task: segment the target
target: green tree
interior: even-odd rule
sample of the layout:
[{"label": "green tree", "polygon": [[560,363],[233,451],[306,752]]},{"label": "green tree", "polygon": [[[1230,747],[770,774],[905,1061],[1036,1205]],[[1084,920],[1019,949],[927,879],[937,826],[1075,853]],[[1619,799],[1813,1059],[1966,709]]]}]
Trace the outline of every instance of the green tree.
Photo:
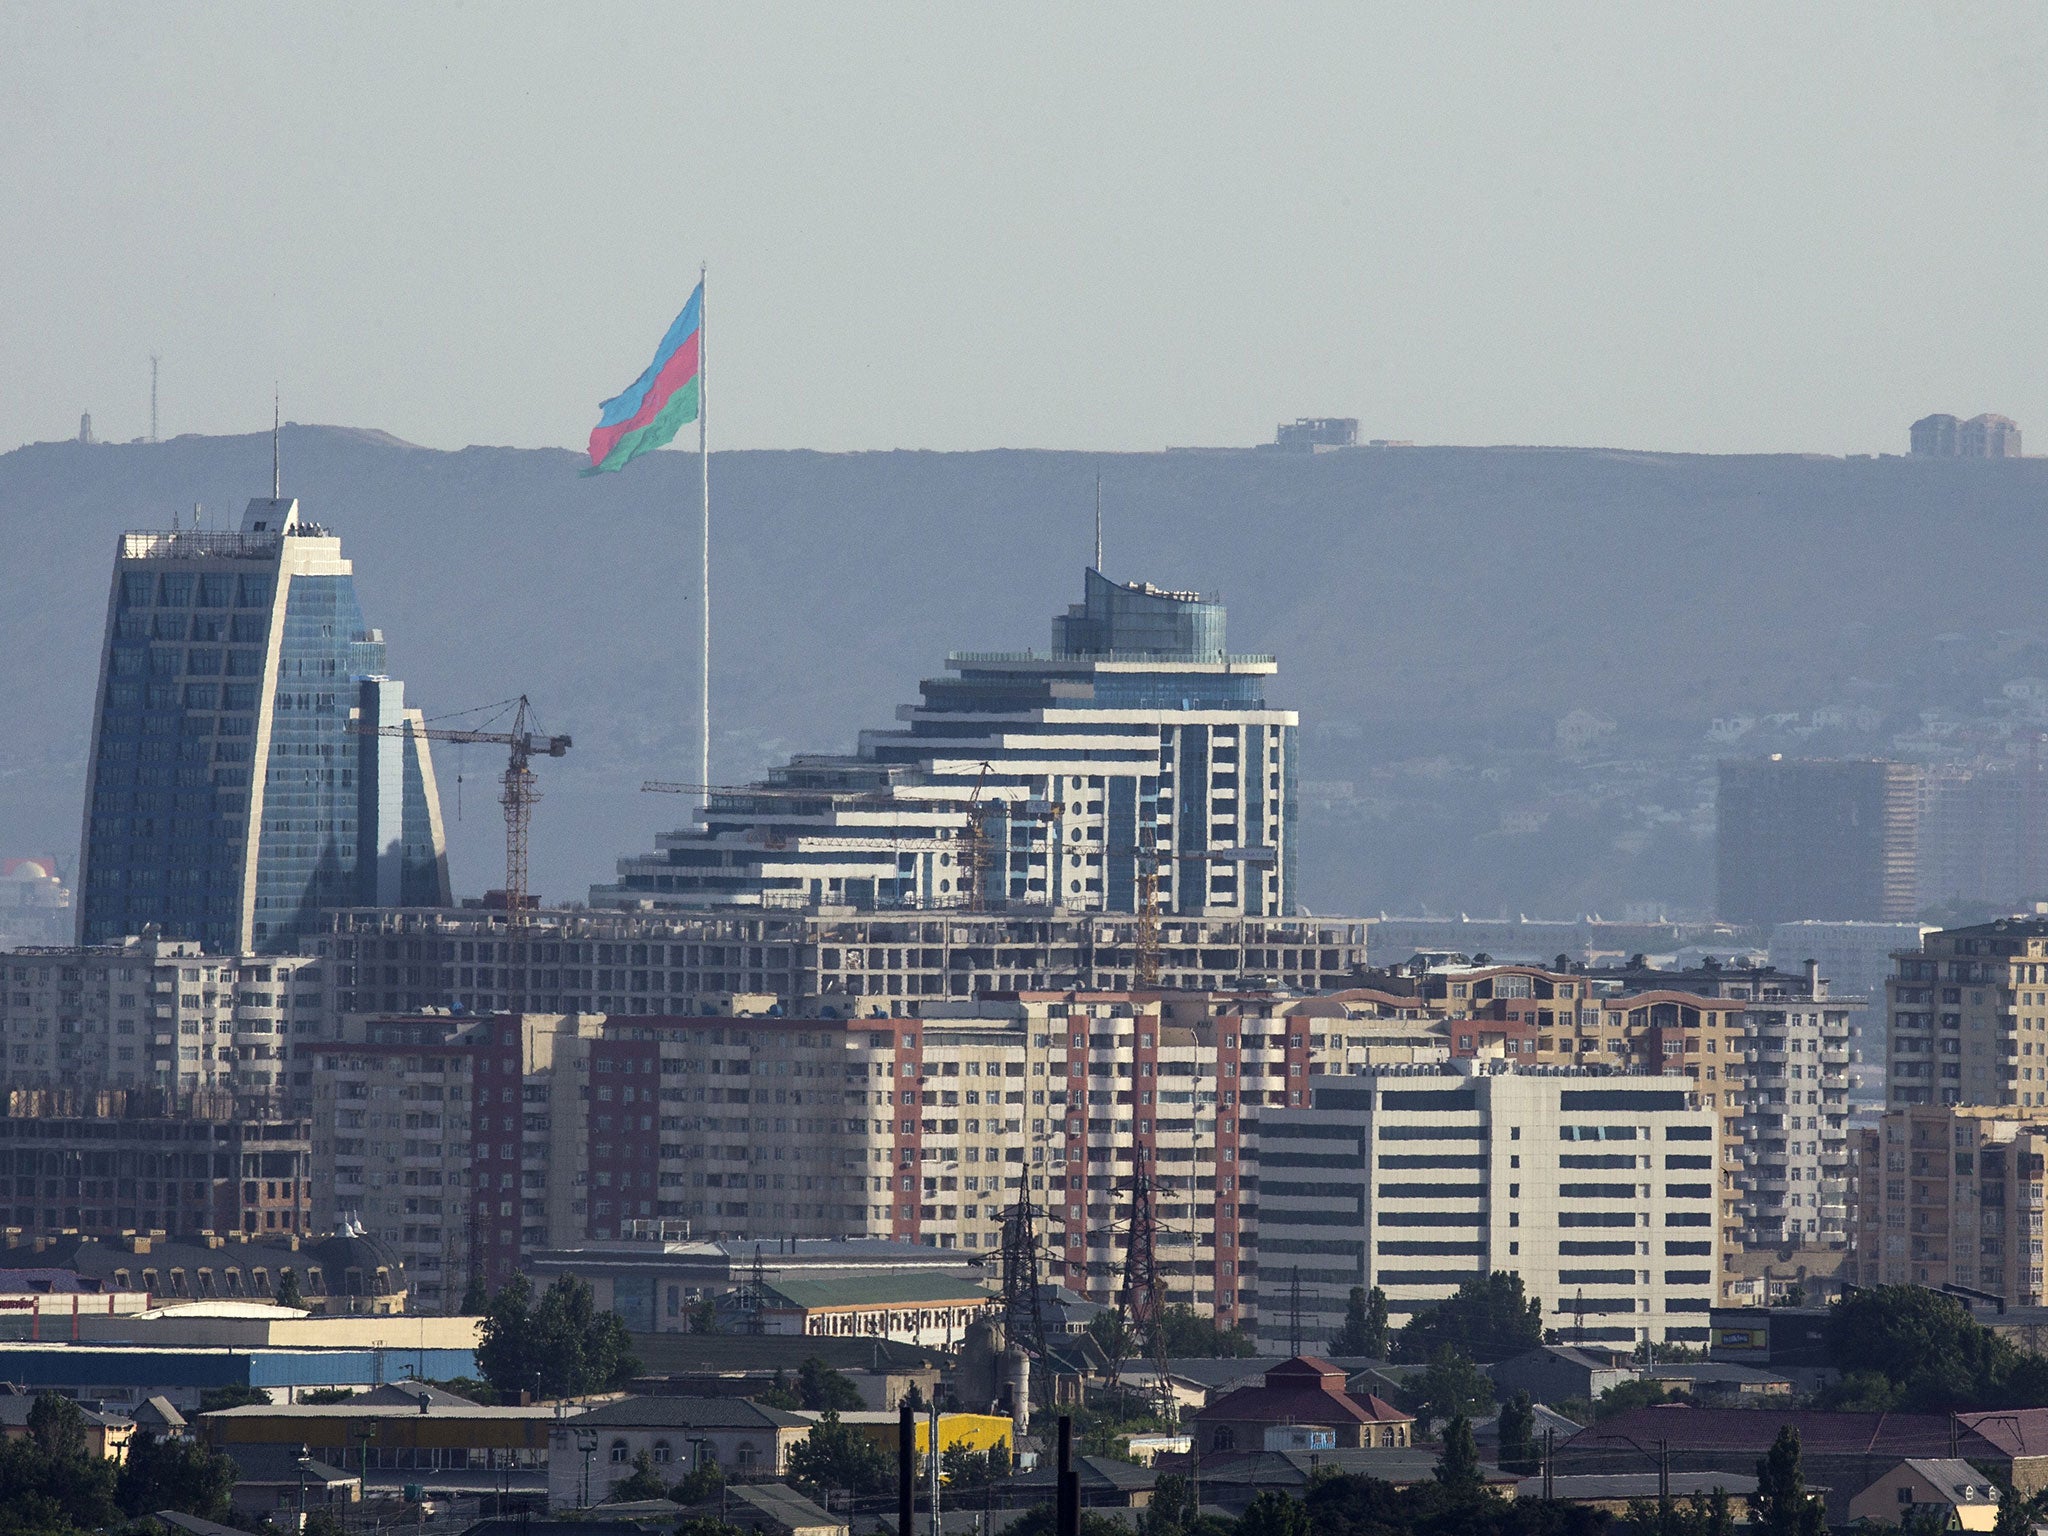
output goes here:
[{"label": "green tree", "polygon": [[480,1270],[472,1269],[467,1282],[460,1306],[460,1314],[466,1316],[480,1316],[489,1308],[491,1298],[487,1282]]},{"label": "green tree", "polygon": [[1998,1510],[1991,1536],[2030,1536],[2036,1521],[2040,1518],[2042,1498],[2039,1494],[2031,1497],[2018,1493],[2008,1482],[1998,1485]]},{"label": "green tree", "polygon": [[788,1412],[796,1412],[807,1406],[797,1391],[789,1381],[786,1372],[778,1368],[770,1384],[754,1394],[754,1400],[762,1405]]},{"label": "green tree", "polygon": [[871,1439],[841,1421],[836,1411],[827,1410],[802,1442],[790,1447],[787,1464],[790,1480],[814,1498],[831,1489],[851,1489],[857,1494],[878,1493],[894,1485],[895,1469],[890,1457]]},{"label": "green tree", "polygon": [[709,1334],[717,1332],[717,1311],[715,1299],[707,1296],[695,1303],[688,1311],[689,1331],[698,1334]]},{"label": "green tree", "polygon": [[1711,1494],[1694,1496],[1683,1504],[1671,1498],[1630,1500],[1627,1506],[1626,1523],[1634,1536],[1732,1536],[1735,1525],[1726,1490],[1716,1489]]},{"label": "green tree", "polygon": [[254,1405],[267,1405],[270,1400],[267,1392],[239,1383],[201,1390],[199,1406],[201,1412],[211,1412],[229,1408]]},{"label": "green tree", "polygon": [[275,1303],[282,1306],[305,1309],[306,1303],[296,1271],[287,1267],[282,1271],[274,1296]]},{"label": "green tree", "polygon": [[818,1356],[810,1356],[799,1367],[797,1391],[803,1409],[813,1411],[834,1410],[843,1411],[860,1411],[865,1405],[859,1390],[850,1379],[840,1372],[825,1365]]},{"label": "green tree", "polygon": [[1637,1379],[1619,1383],[1603,1392],[1593,1407],[1595,1420],[1605,1420],[1636,1409],[1668,1402],[1688,1402],[1684,1392],[1655,1380]]},{"label": "green tree", "polygon": [[476,1357],[485,1379],[502,1398],[514,1401],[520,1391],[534,1391],[546,1398],[620,1389],[641,1371],[623,1321],[615,1311],[597,1312],[589,1284],[573,1274],[560,1276],[535,1302],[529,1280],[516,1273],[483,1314]]},{"label": "green tree", "polygon": [[1150,1505],[1138,1517],[1139,1536],[1184,1536],[1198,1523],[1199,1511],[1194,1484],[1187,1475],[1178,1473],[1161,1473],[1156,1480]]},{"label": "green tree", "polygon": [[495,1406],[499,1404],[498,1394],[486,1380],[470,1377],[455,1377],[425,1382],[425,1384],[483,1406]]},{"label": "green tree", "polygon": [[1484,1413],[1494,1402],[1493,1384],[1460,1350],[1447,1346],[1438,1350],[1424,1371],[1410,1378],[1402,1393],[1405,1407],[1419,1419],[1419,1427],[1425,1435],[1432,1422]]},{"label": "green tree", "polygon": [[960,1444],[944,1449],[941,1459],[941,1473],[948,1488],[958,1490],[982,1489],[1009,1475],[1011,1466],[1008,1448],[999,1445],[982,1452]]},{"label": "green tree", "polygon": [[668,1495],[668,1486],[656,1470],[650,1453],[643,1449],[634,1458],[631,1473],[615,1485],[606,1502],[621,1503],[664,1498]]},{"label": "green tree", "polygon": [[1310,1527],[1307,1506],[1284,1493],[1269,1489],[1255,1495],[1238,1521],[1237,1536],[1308,1536]]},{"label": "green tree", "polygon": [[1751,1527],[1757,1536],[1824,1536],[1826,1520],[1822,1499],[1805,1490],[1799,1435],[1791,1425],[1783,1427],[1767,1455],[1757,1463],[1757,1487],[1751,1501]]},{"label": "green tree", "polygon": [[1093,1341],[1113,1363],[1131,1358],[1138,1352],[1139,1342],[1120,1311],[1109,1309],[1095,1315],[1086,1323],[1086,1331]]},{"label": "green tree", "polygon": [[674,1536],[750,1536],[747,1530],[710,1515],[697,1515],[683,1518],[676,1526]]},{"label": "green tree", "polygon": [[162,1509],[172,1509],[208,1520],[222,1520],[228,1512],[231,1490],[241,1475],[235,1461],[192,1440],[162,1439],[146,1430],[133,1436],[117,1477],[115,1497],[123,1512],[135,1519]]},{"label": "green tree", "polygon": [[1826,1337],[1831,1364],[1845,1373],[1875,1371],[1900,1387],[1902,1408],[1921,1411],[1952,1411],[1965,1408],[2001,1406],[2018,1361],[2014,1348],[1975,1322],[1957,1299],[1918,1286],[1888,1285],[1855,1291],[1831,1308]]},{"label": "green tree", "polygon": [[723,1471],[716,1460],[707,1457],[682,1479],[675,1484],[670,1495],[676,1502],[686,1505],[702,1504],[718,1497],[725,1483]]},{"label": "green tree", "polygon": [[1209,1317],[1183,1302],[1165,1307],[1159,1317],[1166,1354],[1171,1358],[1245,1358],[1257,1354],[1256,1340],[1242,1328],[1221,1328]]},{"label": "green tree", "polygon": [[1397,1358],[1410,1361],[1428,1359],[1445,1346],[1455,1347],[1472,1360],[1491,1364],[1540,1346],[1543,1336],[1541,1302],[1526,1295],[1520,1276],[1501,1270],[1464,1282],[1452,1297],[1412,1317],[1396,1337]]},{"label": "green tree", "polygon": [[1329,1352],[1338,1356],[1363,1356],[1375,1359],[1386,1359],[1389,1345],[1389,1311],[1384,1291],[1376,1286],[1369,1291],[1363,1286],[1350,1288],[1344,1324],[1328,1341]]},{"label": "green tree", "polygon": [[1817,1395],[1817,1406],[1825,1410],[1853,1412],[1890,1412],[1898,1410],[1906,1396],[1902,1386],[1877,1369],[1844,1372]]},{"label": "green tree", "polygon": [[87,1428],[83,1410],[76,1401],[48,1391],[38,1392],[27,1416],[28,1438],[45,1457],[60,1461],[81,1460],[86,1454]]},{"label": "green tree", "polygon": [[1540,1463],[1534,1439],[1534,1413],[1530,1395],[1525,1391],[1518,1391],[1501,1409],[1498,1422],[1499,1458],[1503,1469],[1527,1476],[1538,1472]]},{"label": "green tree", "polygon": [[1484,1482],[1470,1420],[1461,1413],[1452,1417],[1446,1425],[1434,1475],[1438,1484],[1454,1494],[1475,1494],[1482,1490]]}]

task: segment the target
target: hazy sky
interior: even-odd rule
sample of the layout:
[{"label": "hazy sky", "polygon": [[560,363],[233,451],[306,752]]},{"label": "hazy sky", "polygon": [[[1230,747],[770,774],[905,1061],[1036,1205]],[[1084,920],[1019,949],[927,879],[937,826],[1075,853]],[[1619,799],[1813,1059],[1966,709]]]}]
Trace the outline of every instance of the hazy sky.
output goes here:
[{"label": "hazy sky", "polygon": [[104,437],[146,431],[149,353],[163,354],[162,432],[241,432],[268,421],[274,377],[290,419],[380,427],[424,444],[582,445],[600,400],[631,381],[707,260],[713,445],[834,449],[1011,445],[1112,449],[1255,441],[1295,414],[1357,415],[1367,436],[1704,450],[1902,451],[1908,421],[1930,410],[2009,413],[2048,450],[2048,19],[2035,7],[1824,5],[949,6],[596,4],[97,5],[0,0],[0,445],[71,435],[88,408]]}]

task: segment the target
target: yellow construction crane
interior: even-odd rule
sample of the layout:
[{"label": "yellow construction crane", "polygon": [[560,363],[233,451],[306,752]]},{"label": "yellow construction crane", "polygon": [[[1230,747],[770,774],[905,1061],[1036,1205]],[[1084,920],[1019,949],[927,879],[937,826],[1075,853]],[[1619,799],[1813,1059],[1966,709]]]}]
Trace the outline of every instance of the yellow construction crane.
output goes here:
[{"label": "yellow construction crane", "polygon": [[563,757],[573,744],[569,735],[538,735],[529,728],[531,709],[527,696],[520,695],[511,732],[426,727],[410,722],[385,727],[360,721],[355,728],[358,734],[412,738],[460,744],[501,745],[509,748],[508,766],[503,776],[500,802],[505,812],[507,849],[505,890],[508,928],[520,928],[525,922],[528,832],[533,805],[541,798],[529,762],[533,756]]}]

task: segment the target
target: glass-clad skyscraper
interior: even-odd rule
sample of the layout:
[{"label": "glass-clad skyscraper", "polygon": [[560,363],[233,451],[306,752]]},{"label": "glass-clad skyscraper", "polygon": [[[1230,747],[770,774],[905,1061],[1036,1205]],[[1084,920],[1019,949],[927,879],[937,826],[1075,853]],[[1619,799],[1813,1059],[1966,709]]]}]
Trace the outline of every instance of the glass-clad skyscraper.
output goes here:
[{"label": "glass-clad skyscraper", "polygon": [[129,532],[121,537],[108,612],[82,839],[78,928],[80,943],[101,945],[153,926],[165,937],[195,939],[217,953],[290,950],[323,907],[448,904],[445,835],[426,741],[360,731],[357,722],[395,725],[420,718],[403,704],[403,684],[386,676],[383,635],[365,624],[338,537],[300,517],[296,499],[252,500],[238,531]]},{"label": "glass-clad skyscraper", "polygon": [[1200,595],[1111,580],[1087,570],[1083,601],[1054,619],[1050,652],[963,652],[947,658],[948,675],[923,681],[921,702],[899,710],[900,729],[864,732],[855,756],[799,756],[755,786],[713,796],[697,827],[661,836],[655,852],[620,861],[618,882],[592,888],[592,906],[690,908],[724,905],[876,909],[960,907],[975,889],[990,910],[1138,911],[1147,870],[1157,877],[1159,911],[1202,916],[1273,916],[1293,913],[1296,713],[1269,707],[1264,693],[1277,668],[1273,657],[1228,654],[1223,605]]}]

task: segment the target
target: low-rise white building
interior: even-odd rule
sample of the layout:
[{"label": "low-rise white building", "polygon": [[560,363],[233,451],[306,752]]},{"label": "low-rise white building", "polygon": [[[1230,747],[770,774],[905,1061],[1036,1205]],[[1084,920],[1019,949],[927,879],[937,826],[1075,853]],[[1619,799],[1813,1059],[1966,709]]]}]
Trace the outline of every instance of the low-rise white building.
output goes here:
[{"label": "low-rise white building", "polygon": [[1261,1341],[1284,1353],[1298,1283],[1302,1337],[1322,1340],[1341,1325],[1351,1286],[1381,1287],[1396,1325],[1494,1269],[1517,1273],[1543,1308],[1544,1323],[1569,1343],[1705,1342],[1719,1259],[1716,1214],[1716,1111],[1701,1106],[1691,1078],[1576,1068],[1514,1068],[1496,1057],[1314,1081],[1314,1107],[1268,1111],[1261,1117],[1258,1251]]},{"label": "low-rise white building", "polygon": [[615,1486],[633,1474],[635,1461],[643,1451],[663,1478],[677,1481],[700,1467],[714,1463],[736,1478],[774,1476],[784,1472],[790,1447],[808,1438],[813,1421],[745,1399],[652,1396],[622,1398],[555,1422],[549,1435],[548,1488],[550,1509],[583,1508],[606,1502]]}]

